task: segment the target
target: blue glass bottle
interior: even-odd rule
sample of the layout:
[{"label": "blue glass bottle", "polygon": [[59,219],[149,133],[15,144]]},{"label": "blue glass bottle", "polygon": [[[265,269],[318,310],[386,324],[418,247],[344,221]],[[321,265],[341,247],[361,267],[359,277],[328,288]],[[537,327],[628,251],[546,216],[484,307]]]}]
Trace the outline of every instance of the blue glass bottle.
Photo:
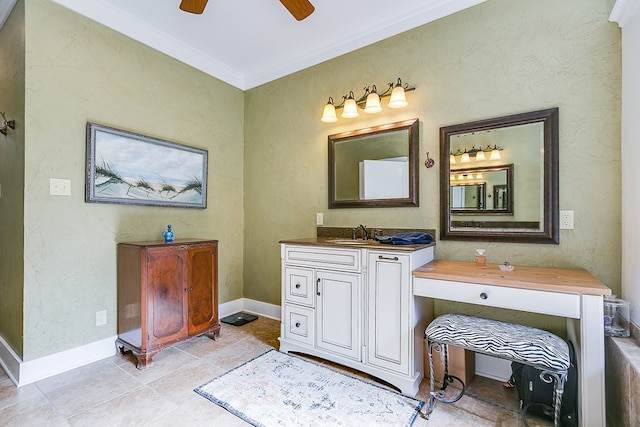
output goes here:
[{"label": "blue glass bottle", "polygon": [[174,234],[172,230],[172,226],[170,225],[167,226],[167,231],[163,231],[162,234],[165,240],[165,243],[170,243],[174,241]]}]

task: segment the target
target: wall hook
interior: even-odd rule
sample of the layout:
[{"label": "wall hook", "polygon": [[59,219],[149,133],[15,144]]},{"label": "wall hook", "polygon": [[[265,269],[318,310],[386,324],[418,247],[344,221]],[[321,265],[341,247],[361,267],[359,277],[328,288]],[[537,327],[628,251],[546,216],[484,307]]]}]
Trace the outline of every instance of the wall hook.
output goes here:
[{"label": "wall hook", "polygon": [[430,168],[434,166],[435,161],[431,158],[429,156],[429,152],[426,152],[425,166],[426,168]]},{"label": "wall hook", "polygon": [[7,128],[15,129],[15,120],[6,120],[5,112],[0,112],[1,117],[2,115],[3,123],[1,127],[0,125],[0,131],[3,135],[7,135]]}]

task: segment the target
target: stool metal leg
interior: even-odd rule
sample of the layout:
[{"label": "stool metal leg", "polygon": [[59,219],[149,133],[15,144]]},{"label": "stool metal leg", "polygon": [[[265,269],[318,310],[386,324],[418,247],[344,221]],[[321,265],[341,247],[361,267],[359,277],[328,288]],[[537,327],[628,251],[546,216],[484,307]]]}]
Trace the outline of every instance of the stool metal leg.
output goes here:
[{"label": "stool metal leg", "polygon": [[[430,392],[429,401],[425,412],[426,418],[433,411],[436,400],[445,403],[453,403],[461,399],[465,392],[466,387],[462,380],[454,376],[448,374],[448,345],[427,340],[427,348],[430,373]],[[444,356],[444,370],[443,383],[441,389],[437,391],[435,389],[435,376],[433,362],[433,348],[435,348],[442,352]],[[447,386],[455,381],[458,381],[460,385],[461,389],[460,393],[452,399],[445,399],[445,393]]]},{"label": "stool metal leg", "polygon": [[[568,371],[555,371],[543,370],[539,376],[541,380],[547,383],[554,382],[553,403],[553,407],[554,427],[561,427],[561,410],[564,391],[564,386],[566,382]],[[522,408],[523,421],[526,427],[529,427],[526,418],[527,409],[531,406],[540,405],[535,403],[530,403],[530,404]],[[545,405],[543,406],[547,407],[549,406]]]}]

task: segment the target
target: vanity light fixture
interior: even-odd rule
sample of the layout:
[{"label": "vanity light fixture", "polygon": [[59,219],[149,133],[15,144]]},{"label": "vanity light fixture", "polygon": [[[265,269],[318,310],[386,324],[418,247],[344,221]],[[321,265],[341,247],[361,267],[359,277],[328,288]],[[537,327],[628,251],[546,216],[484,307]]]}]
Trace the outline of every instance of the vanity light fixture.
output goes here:
[{"label": "vanity light fixture", "polygon": [[339,121],[336,115],[336,111],[334,106],[334,102],[332,97],[329,97],[329,101],[328,102],[325,106],[323,112],[322,119],[320,119],[324,122],[331,123]]},{"label": "vanity light fixture", "polygon": [[491,148],[490,159],[491,160],[497,160],[501,159],[500,150],[501,152],[502,148],[498,148],[496,144],[492,150]]},{"label": "vanity light fixture", "polygon": [[465,149],[464,153],[461,156],[460,162],[462,163],[466,163],[470,162],[470,157],[469,153]]},{"label": "vanity light fixture", "polygon": [[489,144],[485,149],[477,148],[474,146],[470,149],[459,149],[454,153],[450,153],[450,164],[463,163],[471,162],[472,160],[479,161],[487,160],[487,154],[488,156],[488,160],[497,160],[501,159],[500,151],[504,150],[495,144],[492,148]]},{"label": "vanity light fixture", "polygon": [[383,93],[378,93],[375,85],[367,86],[364,89],[364,94],[360,97],[356,99],[353,91],[349,91],[349,93],[342,96],[342,103],[335,105],[333,98],[329,97],[327,104],[325,104],[321,121],[328,123],[333,123],[337,121],[336,109],[343,108],[342,118],[354,118],[359,116],[358,111],[358,107],[364,109],[364,113],[371,114],[377,113],[383,110],[380,100],[382,98],[391,97],[387,107],[395,109],[404,107],[408,105],[405,92],[415,90],[415,88],[403,83],[399,77],[395,83],[388,83],[388,87]]},{"label": "vanity light fixture", "polygon": [[359,116],[355,99],[354,98],[354,93],[350,90],[348,97],[345,101],[344,104],[343,112],[341,116],[344,118],[354,118]]},{"label": "vanity light fixture", "polygon": [[478,173],[474,175],[473,173],[466,173],[462,174],[450,173],[450,181],[455,181],[464,182],[468,184],[471,181],[475,183],[484,183],[484,177],[482,173]]},{"label": "vanity light fixture", "polygon": [[5,112],[0,112],[0,114],[2,117],[3,124],[0,127],[0,131],[3,135],[7,135],[7,130],[8,128],[15,129],[15,120],[7,120],[5,114]]},{"label": "vanity light fixture", "polygon": [[365,113],[372,114],[382,111],[382,107],[380,102],[380,98],[377,93],[377,89],[375,85],[372,85],[371,92],[367,95],[366,102],[364,110]]}]

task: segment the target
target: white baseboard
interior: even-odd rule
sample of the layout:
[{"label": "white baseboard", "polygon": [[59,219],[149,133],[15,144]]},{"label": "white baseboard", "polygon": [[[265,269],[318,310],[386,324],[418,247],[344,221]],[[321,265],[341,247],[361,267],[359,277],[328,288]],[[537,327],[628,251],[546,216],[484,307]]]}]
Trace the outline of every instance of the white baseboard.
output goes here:
[{"label": "white baseboard", "polygon": [[[115,355],[117,351],[115,344],[116,336],[78,347],[30,361],[23,362],[20,358],[4,339],[0,336],[0,364],[14,384],[18,387],[32,383]],[[219,317],[224,317],[241,311],[245,311],[273,319],[280,320],[280,306],[242,298],[219,305]]]},{"label": "white baseboard", "polygon": [[0,339],[0,363],[16,386],[20,387],[88,364],[115,355],[116,351],[115,342],[116,336],[109,338],[30,361],[22,361],[18,355],[11,349],[5,341]]},{"label": "white baseboard", "polygon": [[511,375],[511,362],[507,360],[498,358],[476,353],[475,358],[476,369],[475,371],[476,375],[501,381],[505,381],[509,379]]},{"label": "white baseboard", "polygon": [[11,380],[17,385],[19,376],[20,364],[20,359],[13,349],[6,341],[3,337],[0,336],[0,364]]}]

